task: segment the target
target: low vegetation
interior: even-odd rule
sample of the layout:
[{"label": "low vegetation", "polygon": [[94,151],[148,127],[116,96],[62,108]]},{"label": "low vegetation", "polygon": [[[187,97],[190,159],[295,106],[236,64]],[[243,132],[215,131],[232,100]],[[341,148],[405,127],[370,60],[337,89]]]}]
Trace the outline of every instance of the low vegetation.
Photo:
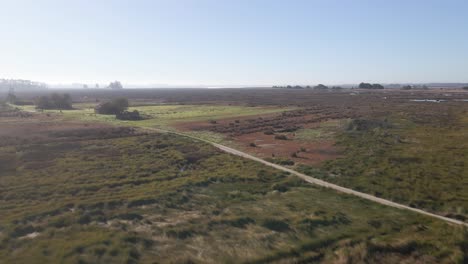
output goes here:
[{"label": "low vegetation", "polygon": [[98,114],[107,115],[117,115],[123,112],[129,107],[129,103],[127,98],[117,98],[110,101],[98,104],[95,108],[95,112]]},{"label": "low vegetation", "polygon": [[[8,107],[4,104],[5,117],[0,117],[0,125],[8,124],[9,135],[14,135],[15,139],[1,134],[0,165],[0,259],[8,263],[152,263],[156,260],[171,263],[219,263],[231,261],[253,263],[280,262],[337,262],[341,261],[375,263],[414,262],[437,263],[462,262],[467,259],[466,245],[468,237],[462,228],[404,211],[390,208],[307,184],[297,178],[264,166],[258,163],[223,153],[204,143],[180,136],[146,133],[134,129],[103,126],[92,123],[84,123],[78,128],[71,129],[77,123],[57,122],[56,117],[37,113],[24,118],[10,114]],[[38,120],[47,125],[47,130],[40,130]]]},{"label": "low vegetation", "polygon": [[461,105],[456,107],[448,104],[435,109],[431,106],[409,107],[403,111],[388,117],[378,117],[353,120],[346,128],[338,138],[338,145],[344,149],[344,157],[326,162],[323,167],[329,174],[321,174],[325,179],[351,188],[415,207],[424,209],[461,220],[468,220],[468,184],[466,176],[468,172],[466,164],[468,153],[468,127],[466,121],[466,109]]},{"label": "low vegetation", "polygon": [[72,109],[72,100],[70,95],[68,94],[62,94],[54,93],[50,95],[39,96],[41,97],[36,98],[35,103],[37,109],[50,109],[67,110]]}]

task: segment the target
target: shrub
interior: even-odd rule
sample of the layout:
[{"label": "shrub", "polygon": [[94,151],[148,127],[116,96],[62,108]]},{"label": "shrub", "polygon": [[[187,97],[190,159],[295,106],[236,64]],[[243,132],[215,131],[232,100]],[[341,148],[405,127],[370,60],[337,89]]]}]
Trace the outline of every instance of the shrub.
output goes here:
[{"label": "shrub", "polygon": [[251,147],[257,147],[257,145],[253,142],[248,145]]},{"label": "shrub", "polygon": [[60,109],[58,110],[72,109],[72,102],[71,98],[69,94],[61,94],[53,93],[52,95],[48,96],[41,96],[39,97],[35,100],[36,108],[41,109]]},{"label": "shrub", "polygon": [[124,111],[116,114],[116,118],[120,120],[142,120],[142,118],[140,115],[139,111],[135,110],[131,112],[129,111]]},{"label": "shrub", "polygon": [[282,220],[270,219],[266,219],[262,224],[262,226],[271,230],[278,232],[284,232],[289,230],[289,226],[286,222]]},{"label": "shrub", "polygon": [[280,140],[287,140],[288,139],[286,135],[275,135],[275,139]]},{"label": "shrub", "polygon": [[135,213],[125,213],[123,214],[118,215],[114,218],[116,218],[124,220],[130,220],[128,221],[135,220],[142,220],[143,218],[144,217],[140,215]]},{"label": "shrub", "polygon": [[314,89],[323,90],[328,89],[328,87],[322,84],[318,84],[318,85],[314,87]]},{"label": "shrub", "polygon": [[194,234],[193,230],[170,230],[166,233],[166,235],[173,238],[184,239],[188,238],[194,235]]},{"label": "shrub", "polygon": [[109,102],[102,103],[98,105],[95,107],[95,111],[97,114],[112,115],[117,115],[121,113],[127,109],[129,105],[128,100],[129,99],[123,98],[116,98]]}]

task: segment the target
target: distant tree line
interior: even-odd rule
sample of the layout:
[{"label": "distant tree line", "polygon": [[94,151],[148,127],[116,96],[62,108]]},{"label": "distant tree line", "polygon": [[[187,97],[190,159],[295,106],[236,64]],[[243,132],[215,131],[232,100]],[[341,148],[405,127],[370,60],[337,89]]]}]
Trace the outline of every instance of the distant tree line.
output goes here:
[{"label": "distant tree line", "polygon": [[385,89],[383,88],[385,87],[380,84],[373,84],[367,83],[361,82],[363,83],[360,83],[358,87],[361,89]]},{"label": "distant tree line", "polygon": [[45,83],[30,81],[32,80],[12,79],[0,79],[0,90],[9,90],[14,89],[21,90],[40,89],[44,89],[48,87]]},{"label": "distant tree line", "polygon": [[284,86],[272,86],[272,88],[276,88],[291,89],[314,89],[319,90],[336,89],[343,89],[343,88],[339,86],[335,86],[329,87],[325,85],[321,84],[317,84],[319,85],[313,86],[313,87],[309,85],[305,86],[296,85],[294,86],[290,85]]},{"label": "distant tree line", "polygon": [[38,97],[35,101],[36,108],[41,109],[57,109],[61,110],[72,109],[72,100],[70,95],[68,94],[62,94],[54,93],[51,95]]}]

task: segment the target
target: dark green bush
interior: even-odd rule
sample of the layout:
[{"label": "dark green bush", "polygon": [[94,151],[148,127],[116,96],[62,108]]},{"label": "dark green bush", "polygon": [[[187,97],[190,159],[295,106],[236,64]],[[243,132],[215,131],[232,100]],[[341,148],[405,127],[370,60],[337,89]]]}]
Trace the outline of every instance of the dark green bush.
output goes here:
[{"label": "dark green bush", "polygon": [[262,226],[271,230],[278,232],[284,232],[289,230],[289,224],[282,220],[272,219],[266,219],[262,224]]}]

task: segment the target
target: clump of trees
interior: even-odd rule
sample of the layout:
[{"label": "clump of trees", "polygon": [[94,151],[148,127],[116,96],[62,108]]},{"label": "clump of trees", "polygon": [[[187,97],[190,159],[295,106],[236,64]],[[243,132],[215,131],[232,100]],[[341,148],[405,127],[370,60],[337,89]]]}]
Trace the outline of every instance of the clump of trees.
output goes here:
[{"label": "clump of trees", "polygon": [[70,95],[68,94],[63,94],[53,93],[52,95],[46,96],[41,96],[37,98],[36,97],[35,104],[37,109],[54,109],[63,110],[72,109],[72,99]]},{"label": "clump of trees", "polygon": [[122,84],[118,81],[114,81],[116,82],[111,82],[108,87],[108,88],[113,89],[123,89],[123,88]]},{"label": "clump of trees", "polygon": [[468,86],[466,86],[462,88],[465,90],[468,90]]},{"label": "clump of trees", "polygon": [[359,88],[362,89],[385,89],[383,88],[385,87],[380,84],[375,84],[365,83],[363,82],[359,84]]},{"label": "clump of trees", "polygon": [[410,85],[406,85],[402,87],[402,90],[411,90],[412,88],[412,86]]},{"label": "clump of trees", "polygon": [[129,105],[128,99],[126,98],[116,98],[111,101],[102,103],[96,106],[95,109],[95,113],[99,114],[108,115],[115,115],[117,119],[124,120],[141,120],[142,118],[138,110],[131,111],[127,111],[127,109]]},{"label": "clump of trees", "polygon": [[107,102],[105,102],[100,104],[95,107],[95,113],[99,114],[108,115],[116,115],[121,113],[127,109],[129,105],[128,99],[126,98],[117,98]]},{"label": "clump of trees", "polygon": [[18,100],[17,96],[16,96],[12,90],[10,90],[7,96],[6,100],[7,102],[12,104],[16,104],[16,103]]},{"label": "clump of trees", "polygon": [[314,87],[314,89],[323,90],[328,89],[328,87],[322,84],[318,84],[318,85]]}]

